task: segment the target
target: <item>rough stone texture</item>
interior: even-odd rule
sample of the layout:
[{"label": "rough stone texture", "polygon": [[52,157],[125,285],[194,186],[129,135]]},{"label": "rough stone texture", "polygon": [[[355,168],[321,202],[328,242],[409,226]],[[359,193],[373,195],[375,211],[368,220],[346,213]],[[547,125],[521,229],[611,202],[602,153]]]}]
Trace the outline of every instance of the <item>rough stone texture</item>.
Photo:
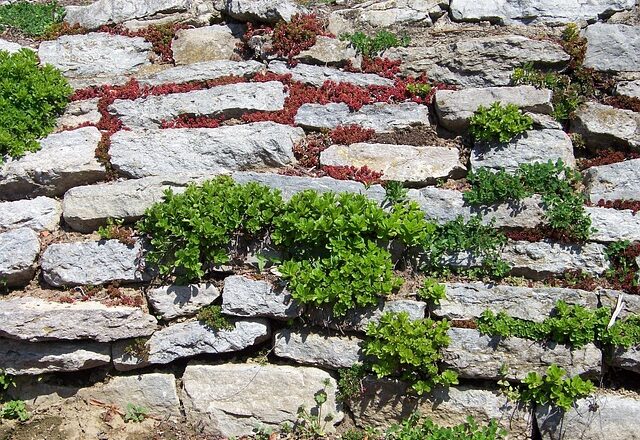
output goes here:
[{"label": "rough stone texture", "polygon": [[458,149],[449,147],[438,147],[384,144],[357,143],[349,145],[332,145],[321,153],[320,158],[321,165],[367,167],[372,170],[382,172],[382,180],[392,180],[416,184],[424,184],[433,183],[440,178],[461,178],[465,173],[466,169],[460,162]]},{"label": "rough stone texture", "polygon": [[518,0],[494,1],[460,0],[452,0],[450,5],[452,18],[457,21],[489,21],[502,24],[560,24],[584,20],[594,21],[603,16],[608,17],[617,12],[633,8],[635,0],[592,0],[588,2],[577,0],[566,0],[559,2],[552,0],[544,0],[533,3]]},{"label": "rough stone texture", "polygon": [[65,128],[77,127],[87,123],[95,125],[100,121],[101,115],[98,110],[98,104],[99,98],[95,98],[85,100],[70,102],[67,106],[63,115],[57,120],[57,129],[62,130]]},{"label": "rough stone texture", "polygon": [[[565,369],[570,376],[581,375],[596,377],[600,376],[602,356],[602,352],[591,343],[580,349],[572,349],[565,345],[552,342],[548,343],[540,343],[516,337],[505,338],[482,335],[475,329],[453,328],[447,332],[450,339],[449,345],[442,350],[442,361],[444,367],[455,371],[463,378],[498,380],[504,377],[508,379],[522,381],[531,370],[543,375],[551,364],[555,364]],[[506,371],[501,370],[506,366]]]},{"label": "rough stone texture", "polygon": [[140,37],[128,37],[103,33],[91,33],[84,35],[65,35],[55,40],[42,42],[39,47],[38,54],[42,63],[50,64],[62,71],[73,87],[78,88],[107,83],[121,83],[126,82],[128,76],[133,74],[142,67],[150,64],[149,58],[152,45]]},{"label": "rough stone texture", "polygon": [[221,25],[214,25],[190,29],[182,29],[177,32],[176,36],[171,45],[173,53],[173,57],[176,65],[185,65],[202,62],[216,60],[231,60],[235,52],[236,46],[241,40],[235,37],[233,31],[229,26]]},{"label": "rough stone texture", "polygon": [[500,102],[505,105],[510,104],[516,105],[524,111],[549,114],[554,110],[551,102],[552,92],[547,89],[538,89],[532,86],[524,85],[525,86],[507,87],[471,88],[457,91],[447,90],[437,90],[435,97],[435,110],[441,125],[452,132],[461,133],[468,129],[469,120],[480,106],[488,107],[495,102]]},{"label": "rough stone texture", "polygon": [[640,397],[634,393],[620,394],[599,391],[593,395],[582,399],[578,399],[574,407],[565,412],[548,405],[537,407],[535,413],[542,440],[620,440],[634,439],[638,437],[638,421],[640,417]]},{"label": "rough stone texture", "polygon": [[34,375],[53,372],[71,372],[109,364],[111,360],[111,348],[109,344],[90,342],[77,342],[73,343],[65,342],[32,343],[0,338],[0,364],[6,374],[17,375]]},{"label": "rough stone texture", "polygon": [[630,210],[619,210],[595,207],[586,207],[586,212],[591,217],[592,223],[592,227],[597,230],[590,234],[590,240],[602,242],[613,242],[626,240],[633,241],[640,241],[640,215],[636,215]]},{"label": "rough stone texture", "polygon": [[113,344],[113,362],[116,369],[120,371],[125,371],[142,367],[152,364],[166,364],[178,359],[204,354],[214,354],[238,351],[267,340],[270,336],[269,321],[257,319],[256,320],[236,321],[232,330],[214,330],[197,321],[192,321],[175,324],[158,331],[153,334],[146,343],[148,350],[148,355],[142,356],[126,353],[126,347],[130,345],[130,341],[121,341]]},{"label": "rough stone texture", "polygon": [[37,233],[28,228],[22,228],[0,233],[0,279],[4,280],[8,286],[17,286],[29,284],[35,273],[35,261],[40,251],[40,242]]},{"label": "rough stone texture", "polygon": [[54,196],[59,196],[74,186],[85,185],[104,179],[105,175],[105,170],[95,157],[95,150],[101,138],[99,130],[94,127],[88,127],[51,135],[40,141],[41,149],[34,153],[29,153],[17,160],[8,160],[0,169],[0,200],[15,200],[39,195]]},{"label": "rough stone texture", "polygon": [[45,281],[52,286],[96,285],[111,282],[136,282],[147,281],[151,275],[145,271],[144,261],[142,257],[143,249],[142,243],[138,241],[134,246],[125,245],[117,240],[107,240],[105,241],[95,241],[52,244],[43,252],[41,260],[42,273]]},{"label": "rough stone texture", "polygon": [[209,61],[174,67],[155,73],[140,77],[138,81],[142,84],[153,85],[158,85],[166,83],[183,83],[193,81],[200,81],[232,76],[248,77],[263,70],[264,68],[263,64],[253,60],[243,61],[216,60],[218,61]]},{"label": "rough stone texture", "polygon": [[436,388],[432,392],[419,397],[409,392],[408,385],[397,380],[387,379],[374,379],[368,376],[363,382],[364,394],[361,399],[350,406],[357,426],[388,426],[392,423],[399,423],[416,411],[441,426],[452,426],[465,423],[468,416],[472,416],[480,425],[485,425],[495,418],[500,426],[509,431],[509,439],[527,440],[531,438],[533,418],[528,408],[518,407],[494,389],[485,389],[468,386],[458,386],[446,388]]},{"label": "rough stone texture", "polygon": [[182,316],[194,315],[199,309],[210,304],[220,296],[219,290],[212,283],[204,283],[202,284],[178,285],[173,285],[150,289],[145,293],[150,306],[160,318],[168,320]]},{"label": "rough stone texture", "polygon": [[314,414],[318,409],[313,397],[318,391],[325,390],[327,399],[322,408],[322,415],[332,415],[333,419],[327,423],[325,431],[333,432],[333,424],[339,423],[344,417],[341,406],[336,400],[337,383],[328,373],[316,368],[269,365],[239,364],[205,365],[189,364],[183,376],[183,403],[189,422],[193,425],[202,426],[206,433],[225,437],[250,435],[255,426],[277,428],[284,422],[292,423],[296,421],[298,408],[303,405]]},{"label": "rough stone texture", "polygon": [[363,363],[365,359],[362,347],[363,339],[352,336],[333,336],[305,331],[296,331],[289,329],[284,329],[274,334],[274,355],[293,360],[298,363],[312,365],[331,369],[348,368],[357,363]]},{"label": "rough stone texture", "polygon": [[631,97],[636,98],[640,98],[640,80],[631,81],[623,82],[618,83],[616,87],[616,93],[619,95]]},{"label": "rough stone texture", "polygon": [[212,174],[233,171],[239,171],[265,167],[282,167],[294,163],[293,146],[304,137],[303,129],[269,122],[260,122],[235,126],[225,126],[217,128],[154,130],[140,132],[132,131],[121,131],[112,136],[110,152],[112,163],[117,170],[127,176],[137,178],[155,175],[198,174]]},{"label": "rough stone texture", "polygon": [[2,51],[6,51],[10,53],[15,53],[22,49],[24,47],[19,44],[2,39],[0,39],[0,50]]},{"label": "rough stone texture", "polygon": [[110,113],[120,119],[126,127],[135,128],[160,128],[162,121],[169,121],[180,115],[238,117],[246,111],[275,111],[280,110],[284,107],[285,95],[282,83],[273,81],[262,83],[243,83],[219,86],[208,89],[164,95],[151,96],[134,100],[116,100],[109,108]]},{"label": "rough stone texture", "polygon": [[156,319],[152,316],[135,307],[108,307],[98,302],[81,302],[70,304],[52,302],[30,297],[23,297],[0,301],[0,337],[35,342],[39,341],[93,339],[100,342],[108,342],[120,339],[147,336],[153,333],[156,328]]},{"label": "rough stone texture", "polygon": [[275,23],[281,20],[289,21],[293,15],[298,14],[305,13],[306,9],[301,6],[294,1],[290,0],[227,0],[226,5],[225,13],[236,20],[243,21],[257,21],[269,23]]},{"label": "rough stone texture", "polygon": [[629,110],[617,109],[613,107],[593,102],[588,102],[582,106],[575,112],[575,116],[571,123],[571,127],[572,131],[581,134],[584,140],[587,145],[596,148],[610,148],[611,146],[640,148],[640,114]]},{"label": "rough stone texture", "polygon": [[408,74],[418,75],[425,72],[432,81],[454,84],[464,87],[506,86],[510,84],[513,69],[531,61],[535,66],[562,67],[569,61],[569,55],[565,53],[559,45],[548,41],[536,40],[516,35],[493,36],[463,39],[455,43],[437,43],[424,47],[393,48],[385,52],[386,57],[403,60],[401,68]]},{"label": "rough stone texture", "polygon": [[422,125],[429,125],[429,116],[428,107],[410,102],[411,103],[391,104],[379,103],[363,106],[359,111],[351,112],[345,103],[333,103],[324,105],[318,104],[305,104],[300,107],[295,117],[296,124],[309,129],[332,129],[340,125],[348,125],[355,124],[367,128],[373,129],[377,132],[389,132],[396,128],[404,128]]},{"label": "rough stone texture", "polygon": [[7,229],[13,229],[25,227],[38,231],[52,231],[58,228],[62,211],[61,203],[54,199],[46,197],[38,197],[30,200],[22,200],[10,202],[0,202],[0,230]]},{"label": "rough stone texture", "polygon": [[295,58],[307,64],[314,64],[330,66],[342,66],[350,62],[353,67],[360,68],[362,60],[361,57],[348,41],[344,41],[337,38],[333,38],[324,36],[317,36],[315,45],[308,49],[303,51]]},{"label": "rough stone texture", "polygon": [[267,281],[255,280],[242,276],[228,276],[224,282],[222,310],[224,314],[247,317],[267,317],[286,320],[300,316],[302,312],[302,306],[292,299],[291,294],[282,287],[276,286]]},{"label": "rough stone texture", "polygon": [[588,42],[585,56],[584,65],[591,68],[602,71],[615,72],[635,72],[640,71],[640,29],[636,26],[621,24],[598,23],[588,26],[584,34]]},{"label": "rough stone texture", "polygon": [[635,346],[627,349],[620,347],[616,348],[613,353],[610,360],[607,362],[611,365],[617,367],[637,373],[640,373],[640,346]]},{"label": "rough stone texture", "polygon": [[584,172],[586,189],[584,190],[592,203],[596,203],[602,199],[609,201],[621,199],[630,200],[640,200],[640,194],[638,190],[640,183],[640,159],[636,159],[617,163],[589,168]]},{"label": "rough stone texture", "polygon": [[521,163],[545,163],[550,160],[555,162],[560,158],[568,167],[575,167],[575,158],[573,152],[573,146],[570,138],[563,130],[547,129],[530,130],[516,137],[507,143],[476,143],[472,149],[470,158],[472,169],[482,167],[497,169],[503,168],[509,172],[515,172]]},{"label": "rough stone texture", "polygon": [[268,71],[278,74],[291,74],[293,80],[318,87],[322,86],[325,81],[332,81],[338,83],[348,83],[363,87],[367,87],[372,85],[379,86],[394,86],[394,81],[390,79],[384,78],[375,74],[355,73],[338,70],[334,68],[304,64],[299,64],[291,69],[283,62],[279,61],[269,62]]}]

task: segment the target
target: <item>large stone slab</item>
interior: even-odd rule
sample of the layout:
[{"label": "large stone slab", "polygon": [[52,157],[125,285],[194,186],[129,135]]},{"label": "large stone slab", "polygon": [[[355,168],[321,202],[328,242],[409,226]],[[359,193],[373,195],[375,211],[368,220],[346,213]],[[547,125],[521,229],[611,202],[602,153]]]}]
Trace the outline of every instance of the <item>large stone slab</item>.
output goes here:
[{"label": "large stone slab", "polygon": [[250,124],[213,128],[156,130],[140,131],[121,131],[112,136],[110,152],[112,164],[120,172],[130,177],[138,178],[157,175],[196,174],[213,174],[232,171],[239,171],[269,167],[274,168],[294,164],[293,146],[305,136],[302,129],[269,122],[260,122]]},{"label": "large stone slab", "polygon": [[153,364],[166,364],[175,360],[203,354],[212,354],[232,352],[241,350],[269,339],[270,335],[269,321],[257,319],[256,320],[236,321],[232,330],[214,330],[197,321],[191,321],[171,325],[154,333],[145,345],[149,352],[143,354],[127,353],[127,347],[132,343],[128,341],[121,341],[113,345],[113,362],[116,370],[125,371],[140,368]]},{"label": "large stone slab", "polygon": [[17,160],[8,160],[0,169],[0,200],[16,200],[39,195],[54,196],[60,196],[70,188],[81,185],[87,185],[105,178],[105,170],[95,157],[95,150],[101,138],[99,130],[93,126],[78,129],[50,135],[40,141],[41,149],[34,153],[29,153]]},{"label": "large stone slab", "polygon": [[29,283],[35,274],[35,261],[40,251],[40,242],[37,233],[28,228],[22,228],[0,233],[0,279],[9,287],[25,285]]},{"label": "large stone slab", "polygon": [[324,390],[328,397],[322,408],[322,415],[332,417],[323,427],[326,432],[332,432],[334,424],[340,423],[344,416],[341,406],[336,400],[337,383],[328,373],[316,368],[269,365],[243,364],[203,365],[193,363],[188,365],[183,376],[183,402],[188,421],[193,425],[202,426],[206,434],[225,437],[251,435],[253,429],[258,426],[277,429],[283,423],[293,424],[297,419],[298,408],[302,405],[313,414],[317,414],[318,408],[313,397],[320,391]]},{"label": "large stone slab", "polygon": [[623,147],[640,148],[640,114],[629,110],[617,109],[613,107],[593,102],[588,102],[576,110],[574,119],[570,122],[572,131],[581,134],[586,144],[594,148],[608,148],[612,146]]},{"label": "large stone slab", "polygon": [[632,241],[640,241],[640,215],[636,215],[632,210],[621,210],[593,207],[585,207],[586,211],[592,221],[592,227],[596,229],[590,236],[590,240],[608,243],[613,242],[627,240]]},{"label": "large stone slab", "polygon": [[564,131],[556,129],[542,129],[538,130],[529,130],[506,143],[485,143],[476,142],[471,152],[470,160],[472,169],[482,167],[496,169],[504,168],[508,172],[515,172],[521,164],[546,163],[550,160],[555,162],[560,158],[568,167],[575,167],[575,159],[571,139]]},{"label": "large stone slab", "polygon": [[183,316],[187,316],[195,314],[199,309],[212,303],[220,296],[220,292],[216,286],[210,283],[200,283],[202,284],[179,285],[172,285],[149,289],[146,293],[146,296],[150,306],[160,318],[167,320]]},{"label": "large stone slab", "polygon": [[134,100],[116,100],[109,108],[110,113],[120,119],[126,127],[135,128],[160,128],[163,121],[169,121],[181,115],[238,117],[247,111],[275,111],[280,110],[284,107],[285,96],[283,83],[272,81],[261,83],[241,83],[221,86],[184,93],[151,96]]},{"label": "large stone slab", "polygon": [[255,280],[242,276],[233,276],[226,277],[224,282],[222,310],[225,314],[236,316],[251,317],[265,317],[288,320],[300,316],[303,310],[302,306],[293,299],[290,293],[280,286],[276,286],[267,281]]},{"label": "large stone slab", "polygon": [[46,197],[37,197],[34,199],[9,202],[0,202],[0,230],[15,229],[24,227],[32,229],[37,232],[42,231],[52,231],[58,228],[62,211],[61,203],[54,199]]},{"label": "large stone slab", "polygon": [[281,20],[290,21],[293,15],[305,13],[306,9],[292,0],[226,0],[226,6],[225,13],[229,16],[237,20],[243,21],[275,23]]},{"label": "large stone slab", "polygon": [[202,81],[215,79],[232,76],[245,77],[249,77],[263,70],[265,65],[254,60],[242,61],[217,60],[213,61],[200,62],[182,66],[178,66],[166,69],[159,72],[146,75],[139,78],[140,84],[153,85],[159,85],[167,83],[176,83],[178,84],[193,81]]},{"label": "large stone slab", "polygon": [[584,66],[592,68],[600,71],[617,72],[633,72],[640,71],[640,29],[636,26],[621,24],[598,23],[588,26],[584,34],[588,41],[585,55]]},{"label": "large stone slab", "polygon": [[147,336],[153,333],[156,328],[156,319],[138,308],[130,307],[108,307],[98,302],[79,302],[71,304],[46,301],[36,298],[23,297],[0,301],[0,337],[35,342],[42,341],[91,339],[101,342],[108,342],[120,339]]},{"label": "large stone slab", "polygon": [[373,74],[359,73],[355,73],[343,71],[330,67],[319,66],[304,64],[299,64],[292,68],[287,67],[286,63],[279,61],[269,62],[268,71],[278,74],[291,74],[293,80],[318,87],[322,86],[325,81],[332,81],[338,83],[350,83],[361,87],[376,86],[393,86],[395,81]]},{"label": "large stone slab", "polygon": [[566,369],[569,375],[582,375],[594,377],[598,377],[601,372],[602,353],[595,345],[589,344],[580,349],[573,349],[564,345],[551,342],[547,343],[541,343],[515,337],[509,338],[494,337],[487,335],[481,335],[476,329],[452,328],[447,333],[450,339],[449,345],[442,349],[442,361],[445,368],[455,370],[461,378],[499,380],[503,377],[508,379],[522,381],[532,370],[544,376],[548,367],[554,364]]},{"label": "large stone slab", "polygon": [[346,104],[342,103],[318,104],[305,104],[300,107],[295,117],[296,124],[309,129],[332,129],[340,125],[349,125],[354,124],[380,132],[389,132],[396,128],[406,128],[414,126],[429,125],[429,116],[428,107],[412,102],[407,103],[393,104],[378,103],[364,106],[358,111],[351,112]]},{"label": "large stone slab", "polygon": [[312,365],[331,369],[348,368],[358,363],[363,363],[365,359],[362,346],[364,340],[353,336],[334,336],[306,331],[297,331],[289,329],[284,329],[274,334],[274,354],[280,357],[290,359],[298,363]]},{"label": "large stone slab", "polygon": [[640,159],[636,159],[607,165],[588,168],[584,173],[585,179],[585,191],[591,202],[596,203],[602,199],[606,201],[621,200],[640,200],[640,194],[638,190],[640,183]]},{"label": "large stone slab", "polygon": [[470,119],[480,106],[488,107],[495,102],[500,102],[505,105],[510,104],[516,105],[524,111],[546,114],[550,114],[554,110],[551,102],[552,92],[547,89],[538,89],[532,86],[525,85],[513,87],[498,87],[472,88],[455,91],[449,90],[437,90],[435,97],[435,110],[441,125],[452,132],[461,133],[468,129]]},{"label": "large stone slab", "polygon": [[109,364],[111,360],[111,348],[110,344],[91,342],[45,342],[35,343],[19,341],[8,339],[0,339],[0,364],[6,374],[15,375],[35,375],[54,372],[72,372]]},{"label": "large stone slab", "polygon": [[126,245],[117,240],[96,241],[52,244],[42,253],[41,264],[43,277],[46,282],[53,286],[96,285],[111,282],[141,282],[150,279],[150,274],[145,270],[144,261],[142,257],[143,245],[139,240],[133,246]]},{"label": "large stone slab", "polygon": [[296,58],[301,61],[308,64],[314,64],[328,66],[342,66],[350,62],[353,67],[360,68],[362,60],[361,57],[348,41],[338,39],[324,36],[317,36],[315,44],[310,48],[301,52]]},{"label": "large stone slab", "polygon": [[236,45],[242,41],[234,35],[233,31],[229,26],[223,25],[213,25],[189,29],[182,29],[178,31],[171,45],[174,60],[176,65],[185,65],[202,62],[216,60],[230,60],[235,55]]},{"label": "large stone slab", "polygon": [[466,170],[460,161],[458,148],[383,144],[382,144],[357,143],[349,145],[333,145],[321,152],[320,159],[321,165],[367,167],[372,170],[382,172],[382,179],[406,182],[412,184],[430,184],[441,178],[459,178],[464,175]]}]

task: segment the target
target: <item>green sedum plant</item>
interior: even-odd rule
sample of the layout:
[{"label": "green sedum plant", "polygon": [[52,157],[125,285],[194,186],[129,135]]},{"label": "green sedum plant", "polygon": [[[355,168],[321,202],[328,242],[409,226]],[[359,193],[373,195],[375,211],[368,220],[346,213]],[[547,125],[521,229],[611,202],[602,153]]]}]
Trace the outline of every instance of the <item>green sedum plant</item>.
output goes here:
[{"label": "green sedum plant", "polygon": [[236,327],[222,314],[222,308],[218,305],[209,305],[200,309],[197,314],[197,319],[203,324],[214,331],[225,330],[232,330]]},{"label": "green sedum plant", "polygon": [[410,38],[407,36],[400,37],[388,31],[383,30],[376,33],[373,37],[369,36],[362,32],[356,32],[352,34],[342,34],[339,39],[349,41],[354,48],[365,57],[373,57],[379,55],[386,50],[393,47],[407,47],[410,43]]},{"label": "green sedum plant", "polygon": [[444,284],[440,284],[436,279],[431,278],[427,278],[423,284],[420,288],[417,293],[417,298],[424,301],[429,301],[435,304],[439,304],[441,299],[446,299],[446,288]]},{"label": "green sedum plant", "polygon": [[25,1],[19,1],[17,2],[0,6],[0,30],[5,27],[12,27],[18,29],[28,36],[35,37],[45,34],[56,24],[61,23],[65,12],[63,7],[58,5],[57,1],[50,1],[46,3],[36,3]]},{"label": "green sedum plant", "polygon": [[125,410],[124,421],[128,423],[129,422],[141,423],[148,415],[148,409],[143,406],[137,405],[130,403],[128,403]]},{"label": "green sedum plant", "polygon": [[503,143],[508,142],[516,136],[532,128],[533,124],[533,120],[529,115],[524,115],[516,105],[512,104],[508,104],[504,106],[499,102],[495,102],[488,108],[480,105],[476,110],[470,120],[470,132],[475,140],[488,142],[497,141]]},{"label": "green sedum plant", "polygon": [[570,409],[576,400],[587,396],[593,392],[595,388],[594,384],[588,380],[584,380],[578,376],[571,377],[567,377],[567,371],[554,364],[548,367],[545,375],[541,375],[535,372],[531,372],[522,380],[521,400],[539,405],[552,404],[566,410]]},{"label": "green sedum plant", "polygon": [[4,403],[0,409],[0,419],[7,419],[18,420],[24,422],[30,419],[31,415],[27,410],[26,406],[24,401],[20,400],[12,400]]},{"label": "green sedum plant", "polygon": [[504,439],[508,433],[499,427],[497,421],[491,420],[487,426],[479,426],[472,416],[468,416],[466,423],[450,427],[444,427],[437,425],[429,419],[421,417],[418,413],[414,413],[406,419],[400,424],[395,424],[390,427],[385,434],[385,440],[497,440]]}]

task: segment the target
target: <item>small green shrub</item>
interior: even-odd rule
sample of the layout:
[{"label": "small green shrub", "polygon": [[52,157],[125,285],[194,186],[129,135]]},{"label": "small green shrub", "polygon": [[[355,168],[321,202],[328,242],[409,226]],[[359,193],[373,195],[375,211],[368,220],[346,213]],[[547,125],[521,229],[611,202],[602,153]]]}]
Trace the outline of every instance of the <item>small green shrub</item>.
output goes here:
[{"label": "small green shrub", "polygon": [[565,410],[570,409],[576,400],[587,396],[593,392],[595,388],[594,384],[588,380],[584,380],[578,376],[568,378],[565,370],[554,364],[549,366],[545,375],[543,376],[535,372],[530,372],[522,382],[521,399],[526,402],[542,405],[549,403],[557,406]]},{"label": "small green shrub", "polygon": [[221,306],[215,305],[210,305],[200,309],[197,315],[197,319],[203,324],[214,331],[225,330],[232,330],[236,327],[222,314]]},{"label": "small green shrub", "polygon": [[365,367],[361,364],[356,364],[349,368],[343,368],[338,370],[339,376],[338,384],[339,396],[341,400],[354,400],[361,396],[363,392],[363,388],[362,381],[366,373]]},{"label": "small green shrub", "polygon": [[417,298],[424,301],[429,301],[435,304],[439,304],[440,300],[446,298],[446,288],[444,284],[439,284],[437,280],[432,278],[428,278],[420,288],[417,293]]},{"label": "small green shrub", "polygon": [[125,355],[131,358],[141,359],[139,360],[147,361],[149,356],[150,351],[149,347],[147,343],[149,339],[148,337],[140,337],[132,339],[124,348],[123,351]]},{"label": "small green shrub", "polygon": [[507,432],[499,427],[497,421],[491,420],[488,426],[481,427],[477,423],[470,415],[465,423],[451,427],[445,427],[439,426],[427,418],[423,418],[418,414],[412,414],[400,424],[393,425],[386,431],[385,440],[491,440],[505,439]]},{"label": "small green shrub", "polygon": [[356,32],[352,34],[344,34],[340,36],[340,39],[349,41],[354,48],[365,57],[373,57],[379,55],[386,50],[393,47],[407,47],[410,43],[410,38],[406,36],[399,37],[392,33],[384,30],[376,33],[375,36],[371,37],[362,32]]},{"label": "small green shrub", "polygon": [[408,189],[404,187],[403,183],[398,181],[388,181],[384,183],[385,197],[383,203],[389,205],[401,204],[407,202]]},{"label": "small green shrub", "polygon": [[433,88],[432,84],[426,83],[411,83],[407,84],[406,88],[409,93],[422,97],[427,97],[431,92]]},{"label": "small green shrub", "polygon": [[143,421],[148,415],[148,409],[143,406],[137,405],[130,403],[128,403],[126,407],[124,418],[125,423],[132,422],[139,423]]},{"label": "small green shrub", "polygon": [[480,105],[470,120],[470,132],[476,141],[490,141],[508,142],[517,135],[531,129],[533,125],[533,120],[529,115],[524,115],[516,105],[510,104],[502,106],[500,102],[495,102],[488,108]]},{"label": "small green shrub", "polygon": [[61,23],[65,12],[63,7],[58,5],[57,1],[51,1],[47,3],[35,3],[24,1],[14,3],[0,6],[0,29],[7,26],[18,29],[27,35],[33,37],[42,35],[48,32],[56,23]]},{"label": "small green shrub", "polygon": [[20,400],[13,400],[7,402],[3,404],[0,410],[0,419],[7,419],[18,420],[22,422],[29,420],[31,416],[27,409],[24,401]]}]

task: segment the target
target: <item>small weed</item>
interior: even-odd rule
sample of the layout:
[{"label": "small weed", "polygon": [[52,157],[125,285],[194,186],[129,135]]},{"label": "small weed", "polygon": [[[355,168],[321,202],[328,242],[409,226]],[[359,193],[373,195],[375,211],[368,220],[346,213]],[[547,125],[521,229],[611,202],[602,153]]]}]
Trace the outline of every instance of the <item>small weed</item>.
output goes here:
[{"label": "small weed", "polygon": [[428,301],[434,304],[439,304],[441,300],[446,298],[446,288],[444,284],[440,284],[436,279],[431,278],[427,278],[424,282],[423,286],[421,286],[416,295],[419,300]]},{"label": "small weed", "polygon": [[215,331],[226,330],[232,330],[236,327],[222,314],[221,306],[215,305],[212,305],[201,308],[197,315],[197,319],[203,324],[209,328]]},{"label": "small weed", "polygon": [[585,397],[592,393],[595,388],[592,382],[588,380],[584,380],[578,376],[568,378],[565,370],[554,364],[549,366],[545,375],[543,376],[535,372],[531,372],[522,380],[521,400],[539,405],[543,405],[549,403],[553,404],[565,410],[569,410],[573,405],[577,399]]},{"label": "small weed", "polygon": [[500,102],[495,102],[488,108],[481,106],[476,110],[470,120],[470,132],[476,141],[484,141],[488,142],[497,141],[503,143],[508,142],[517,135],[531,129],[533,125],[533,120],[529,115],[524,115],[516,105],[510,103],[503,107]]},{"label": "small weed", "polygon": [[148,409],[143,406],[137,405],[130,403],[128,403],[125,410],[124,421],[127,423],[132,422],[139,423],[145,420],[148,415]]},{"label": "small weed", "polygon": [[340,399],[344,401],[355,400],[359,398],[364,392],[362,381],[366,373],[365,367],[361,364],[356,364],[351,367],[338,370],[339,376],[338,387]]},{"label": "small weed", "polygon": [[399,37],[392,33],[384,30],[376,33],[375,36],[371,37],[362,32],[356,32],[352,34],[344,34],[340,36],[340,39],[349,41],[354,48],[365,57],[370,58],[377,56],[386,50],[393,47],[407,47],[410,43],[410,38],[406,36]]},{"label": "small weed", "polygon": [[0,410],[0,419],[6,419],[19,420],[20,422],[24,422],[30,419],[31,416],[27,409],[24,401],[20,400],[13,400],[7,402],[3,404]]},{"label": "small weed", "polygon": [[408,190],[404,186],[402,182],[389,180],[384,183],[385,195],[383,202],[383,205],[392,205],[405,203],[408,199]]},{"label": "small weed", "polygon": [[134,232],[132,228],[124,227],[123,224],[123,220],[108,218],[106,226],[100,226],[97,232],[103,240],[115,239],[128,246],[132,246],[136,244],[136,241],[134,237]]},{"label": "small weed", "polygon": [[26,35],[32,37],[40,36],[50,31],[54,26],[62,21],[65,12],[63,7],[58,5],[57,1],[51,1],[47,3],[35,3],[24,1],[17,2],[0,6],[0,29],[7,26],[18,29]]},{"label": "small weed", "polygon": [[426,97],[432,92],[433,86],[428,83],[409,83],[406,87],[408,92],[415,95],[422,97]]},{"label": "small weed", "polygon": [[480,427],[470,415],[465,423],[451,427],[442,427],[437,425],[428,418],[423,418],[418,414],[412,414],[400,424],[395,424],[390,427],[385,434],[385,440],[421,440],[425,439],[442,440],[498,440],[506,438],[507,432],[499,427],[497,421],[491,420],[488,426]]},{"label": "small weed", "polygon": [[147,343],[150,339],[147,337],[137,337],[139,338],[132,339],[125,347],[123,351],[125,355],[131,358],[139,359],[145,361],[147,361],[149,357],[149,347]]},{"label": "small weed", "polygon": [[308,411],[304,406],[300,406],[298,410],[298,420],[296,424],[293,428],[293,432],[296,434],[296,438],[307,439],[325,438],[327,424],[333,420],[334,415],[330,413],[323,417],[323,408],[328,399],[327,388],[329,385],[329,379],[326,379],[323,388],[315,393],[314,398],[316,405],[317,414],[315,415]]}]

